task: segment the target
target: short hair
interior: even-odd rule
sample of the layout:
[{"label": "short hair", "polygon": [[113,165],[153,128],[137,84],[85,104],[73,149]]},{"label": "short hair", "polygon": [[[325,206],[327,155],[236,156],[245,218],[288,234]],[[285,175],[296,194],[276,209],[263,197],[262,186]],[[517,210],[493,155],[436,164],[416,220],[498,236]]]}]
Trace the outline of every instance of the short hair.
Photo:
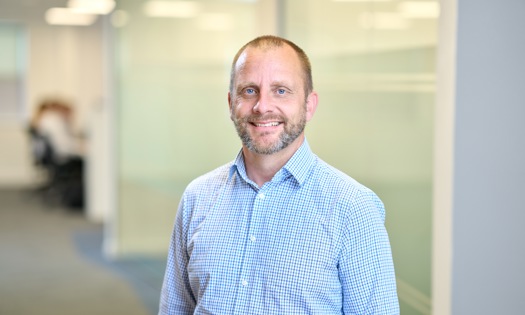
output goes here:
[{"label": "short hair", "polygon": [[287,45],[295,51],[299,59],[303,72],[303,76],[305,91],[305,96],[306,96],[313,91],[313,85],[311,65],[308,57],[305,52],[301,48],[291,41],[277,36],[269,35],[263,35],[265,36],[260,36],[252,40],[241,47],[233,59],[230,76],[230,84],[229,91],[233,94],[234,83],[236,72],[236,64],[241,54],[249,47],[268,49],[280,47]]}]

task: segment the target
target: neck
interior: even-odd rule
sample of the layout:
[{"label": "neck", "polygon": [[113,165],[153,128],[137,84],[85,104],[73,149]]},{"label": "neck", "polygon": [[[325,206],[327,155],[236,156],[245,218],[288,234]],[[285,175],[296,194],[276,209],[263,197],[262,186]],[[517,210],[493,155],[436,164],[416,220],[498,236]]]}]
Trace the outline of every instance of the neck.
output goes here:
[{"label": "neck", "polygon": [[258,154],[243,147],[243,152],[245,164],[246,166],[247,176],[259,186],[257,187],[262,187],[266,182],[270,181],[273,177],[288,161],[298,149],[304,141],[304,136],[301,136],[287,147],[273,154],[266,155],[264,154]]}]

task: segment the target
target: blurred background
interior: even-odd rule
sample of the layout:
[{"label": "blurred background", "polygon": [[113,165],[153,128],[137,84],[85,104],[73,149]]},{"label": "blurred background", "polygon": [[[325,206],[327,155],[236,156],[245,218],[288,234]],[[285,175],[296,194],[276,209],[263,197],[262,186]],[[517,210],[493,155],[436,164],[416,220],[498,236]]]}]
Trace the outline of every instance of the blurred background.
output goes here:
[{"label": "blurred background", "polygon": [[[227,93],[231,60],[241,45],[261,34],[276,34],[293,40],[309,54],[313,66],[314,86],[320,96],[320,105],[306,132],[311,147],[320,157],[374,190],[386,204],[388,229],[392,244],[402,314],[432,314],[433,201],[435,174],[435,125],[436,93],[437,51],[440,4],[434,0],[133,0],[0,0],[0,253],[0,314],[155,314],[173,221],[181,194],[191,179],[233,159],[241,146],[228,116]],[[445,120],[446,132],[454,120]],[[449,220],[444,233],[452,233]]]}]

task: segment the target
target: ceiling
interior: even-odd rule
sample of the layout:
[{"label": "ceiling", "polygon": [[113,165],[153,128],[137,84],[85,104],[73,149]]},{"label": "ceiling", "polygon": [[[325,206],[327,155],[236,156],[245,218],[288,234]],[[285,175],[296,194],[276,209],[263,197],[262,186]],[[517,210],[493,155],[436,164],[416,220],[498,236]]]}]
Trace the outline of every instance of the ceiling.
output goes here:
[{"label": "ceiling", "polygon": [[67,7],[67,0],[0,0],[0,20],[10,20],[19,21],[39,20],[44,21],[44,18],[46,10],[52,7]]},{"label": "ceiling", "polygon": [[4,13],[8,11],[32,10],[36,10],[39,11],[47,9],[53,7],[65,7],[67,4],[67,0],[15,0],[17,1],[9,0],[0,0],[0,11],[2,16],[4,16]]}]

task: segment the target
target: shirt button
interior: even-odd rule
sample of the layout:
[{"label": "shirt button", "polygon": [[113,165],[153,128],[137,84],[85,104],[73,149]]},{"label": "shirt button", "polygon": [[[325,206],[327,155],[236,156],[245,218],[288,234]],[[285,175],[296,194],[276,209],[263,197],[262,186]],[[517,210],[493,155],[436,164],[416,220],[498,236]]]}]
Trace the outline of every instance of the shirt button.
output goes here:
[{"label": "shirt button", "polygon": [[256,237],[252,235],[248,238],[253,242],[257,241],[256,240]]},{"label": "shirt button", "polygon": [[263,193],[259,193],[258,196],[259,199],[264,199],[265,198],[265,194]]},{"label": "shirt button", "polygon": [[249,283],[245,280],[241,280],[243,281],[241,282],[243,286],[247,286],[248,284]]}]

